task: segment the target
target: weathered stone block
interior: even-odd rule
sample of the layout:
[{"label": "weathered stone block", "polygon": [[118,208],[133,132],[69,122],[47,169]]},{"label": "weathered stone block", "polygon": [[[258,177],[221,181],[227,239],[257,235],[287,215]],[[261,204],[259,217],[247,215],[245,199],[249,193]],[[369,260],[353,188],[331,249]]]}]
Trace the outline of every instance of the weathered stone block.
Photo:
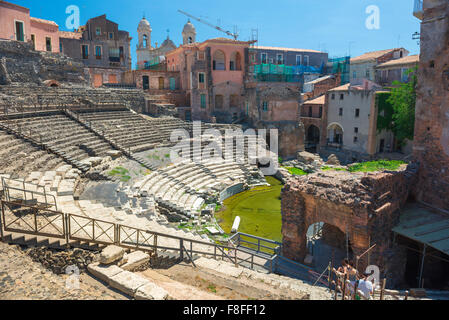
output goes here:
[{"label": "weathered stone block", "polygon": [[100,263],[103,264],[109,264],[113,263],[122,259],[125,253],[124,249],[117,246],[112,245],[103,249],[100,256]]}]

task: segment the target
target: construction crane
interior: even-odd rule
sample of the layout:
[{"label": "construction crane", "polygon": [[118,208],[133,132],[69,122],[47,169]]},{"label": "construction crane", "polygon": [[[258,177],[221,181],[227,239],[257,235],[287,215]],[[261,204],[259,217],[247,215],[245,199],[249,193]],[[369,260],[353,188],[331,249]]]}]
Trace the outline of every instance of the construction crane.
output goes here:
[{"label": "construction crane", "polygon": [[216,26],[208,22],[194,16],[188,13],[181,10],[179,10],[177,11],[184,15],[197,21],[207,25],[221,32],[225,33],[229,36],[233,37],[235,41],[236,40],[237,40],[239,36],[240,35],[236,32],[233,33],[229,31],[227,31],[218,26]]}]

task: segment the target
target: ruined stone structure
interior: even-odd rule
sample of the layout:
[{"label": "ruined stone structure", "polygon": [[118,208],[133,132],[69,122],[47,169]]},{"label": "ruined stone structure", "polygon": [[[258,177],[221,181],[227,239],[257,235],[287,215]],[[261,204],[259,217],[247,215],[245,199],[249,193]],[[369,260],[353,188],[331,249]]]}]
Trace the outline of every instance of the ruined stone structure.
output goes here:
[{"label": "ruined stone structure", "polygon": [[449,95],[449,47],[448,43],[449,27],[449,5],[447,1],[441,0],[429,0],[424,2],[424,15],[421,27],[421,52],[418,73],[418,84],[416,108],[414,152],[414,157],[420,163],[419,182],[416,189],[418,199],[440,209],[449,210]]},{"label": "ruined stone structure", "polygon": [[55,80],[61,83],[84,85],[88,84],[90,78],[83,64],[68,57],[53,53],[34,51],[32,43],[28,43],[15,41],[0,41],[0,85],[5,85],[13,83],[32,83],[38,85],[43,85],[45,80]]},{"label": "ruined stone structure", "polygon": [[[362,270],[369,264],[374,264],[380,267],[382,275],[387,277],[390,281],[389,285],[394,285],[393,281],[400,281],[405,268],[405,258],[403,249],[394,247],[391,229],[399,222],[400,210],[406,202],[413,184],[416,183],[416,167],[411,165],[407,168],[403,168],[398,172],[368,173],[350,173],[330,171],[317,173],[304,177],[293,179],[284,187],[282,195],[282,214],[283,252],[286,257],[297,261],[302,262],[307,253],[307,246],[306,234],[308,229],[312,224],[321,222],[334,227],[326,227],[323,231],[323,237],[329,239],[345,239],[347,234],[350,249],[350,257],[356,261],[356,257],[376,243],[375,248],[358,262],[358,267]],[[346,248],[346,243],[340,244],[332,243],[333,246]],[[338,236],[337,228],[341,234]],[[334,261],[337,265],[340,261]]]}]

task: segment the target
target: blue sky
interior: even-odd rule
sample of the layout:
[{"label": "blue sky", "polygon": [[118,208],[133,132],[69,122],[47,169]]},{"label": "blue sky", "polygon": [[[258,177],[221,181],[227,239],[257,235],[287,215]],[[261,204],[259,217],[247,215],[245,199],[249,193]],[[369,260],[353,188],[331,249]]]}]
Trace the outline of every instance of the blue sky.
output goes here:
[{"label": "blue sky", "polygon": [[[420,29],[419,20],[412,15],[414,0],[250,0],[228,0],[224,1],[210,0],[174,0],[170,1],[148,0],[121,1],[117,0],[55,0],[49,1],[27,0],[8,0],[14,3],[30,8],[32,16],[56,21],[62,30],[67,30],[65,21],[68,15],[64,12],[68,5],[77,5],[80,9],[82,26],[90,17],[106,14],[107,18],[119,24],[119,28],[130,32],[132,38],[133,64],[136,64],[135,51],[137,39],[137,26],[144,13],[153,28],[152,43],[156,42],[161,43],[167,36],[168,29],[171,38],[178,45],[182,42],[181,31],[188,18],[177,12],[179,8],[232,32],[237,25],[240,35],[240,40],[249,40],[252,29],[257,28],[259,32],[259,45],[276,46],[322,50],[328,52],[330,57],[347,55],[356,56],[365,52],[403,46],[413,54],[419,53],[419,47],[416,40],[412,40],[412,34]],[[377,5],[380,10],[380,30],[368,30],[365,26],[365,22],[369,15],[365,11],[369,5]],[[224,36],[224,34],[193,20],[197,30],[197,42],[211,38]]]}]

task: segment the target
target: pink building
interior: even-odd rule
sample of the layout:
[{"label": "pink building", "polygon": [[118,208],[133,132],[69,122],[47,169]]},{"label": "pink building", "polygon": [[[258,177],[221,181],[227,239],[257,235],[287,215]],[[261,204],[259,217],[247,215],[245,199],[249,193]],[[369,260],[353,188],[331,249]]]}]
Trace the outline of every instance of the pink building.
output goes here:
[{"label": "pink building", "polygon": [[59,34],[58,36],[59,27],[55,22],[36,18],[30,17],[30,10],[27,8],[0,0],[0,39],[27,42],[33,42],[36,50],[40,51],[59,52]]},{"label": "pink building", "polygon": [[244,93],[245,56],[251,42],[237,41],[224,38],[216,38],[197,43],[183,45],[176,49],[166,54],[168,71],[180,71],[181,88],[186,91],[187,99],[190,103],[193,120],[214,121],[229,123],[238,119],[245,110]]}]

